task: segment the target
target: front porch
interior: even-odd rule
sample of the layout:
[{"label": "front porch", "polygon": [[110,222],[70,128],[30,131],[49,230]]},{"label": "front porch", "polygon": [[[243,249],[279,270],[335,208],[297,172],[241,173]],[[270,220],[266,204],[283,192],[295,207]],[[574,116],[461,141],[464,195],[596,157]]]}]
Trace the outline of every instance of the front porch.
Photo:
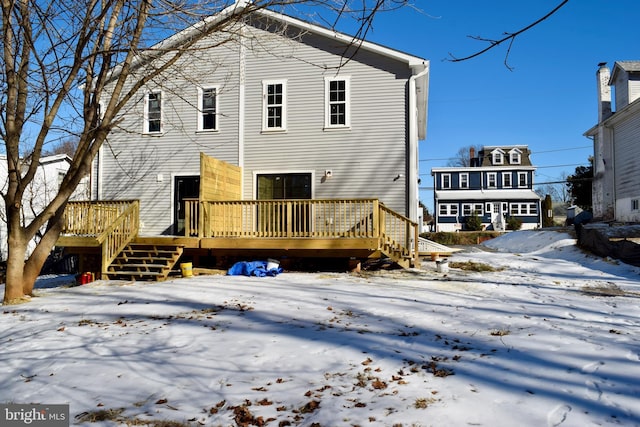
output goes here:
[{"label": "front porch", "polygon": [[[386,207],[378,199],[333,199],[329,200],[244,200],[214,201],[186,200],[185,205],[184,234],[179,236],[139,236],[139,201],[69,202],[65,214],[65,227],[56,245],[72,252],[93,256],[94,261],[90,271],[99,269],[103,278],[122,277],[163,280],[173,267],[158,263],[156,255],[175,249],[173,265],[183,252],[192,254],[196,260],[200,256],[214,257],[329,258],[341,258],[357,260],[386,257],[406,268],[416,266],[418,257],[418,227],[416,223]],[[148,256],[133,255],[143,244],[148,250]],[[88,267],[81,264],[81,271],[87,271]]]}]

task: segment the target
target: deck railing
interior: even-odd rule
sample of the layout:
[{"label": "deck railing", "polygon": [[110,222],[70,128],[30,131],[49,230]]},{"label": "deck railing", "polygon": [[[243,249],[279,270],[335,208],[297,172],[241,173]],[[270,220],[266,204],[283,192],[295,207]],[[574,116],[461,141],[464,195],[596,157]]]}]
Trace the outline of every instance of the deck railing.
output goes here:
[{"label": "deck railing", "polygon": [[185,207],[185,235],[209,238],[217,237],[274,238],[378,238],[380,242],[380,249],[389,255],[393,254],[397,258],[412,259],[418,255],[418,231],[417,224],[387,208],[376,199],[331,199],[327,200],[256,200],[234,201],[209,201],[187,200]]},{"label": "deck railing", "polygon": [[133,201],[118,201],[68,202],[65,212],[65,225],[61,234],[88,236],[95,237],[96,241],[102,246],[102,257],[101,261],[103,274],[124,247],[139,233],[139,201]]}]

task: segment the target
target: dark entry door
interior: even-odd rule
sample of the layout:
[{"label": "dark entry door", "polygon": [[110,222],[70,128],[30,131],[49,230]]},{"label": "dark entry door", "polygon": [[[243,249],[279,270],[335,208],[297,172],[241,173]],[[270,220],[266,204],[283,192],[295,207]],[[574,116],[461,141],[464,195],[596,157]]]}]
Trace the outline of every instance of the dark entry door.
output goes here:
[{"label": "dark entry door", "polygon": [[[257,200],[272,200],[311,199],[311,173],[291,173],[289,174],[262,174],[257,176]],[[294,232],[305,232],[310,230],[310,213],[308,204],[293,205],[290,216],[286,206],[273,207],[263,206],[258,216],[258,226],[261,230],[279,233]],[[291,221],[287,222],[288,217]]]},{"label": "dark entry door", "polygon": [[184,235],[185,227],[185,199],[198,199],[199,196],[200,176],[183,176],[179,177],[175,177],[174,206],[174,235]]}]

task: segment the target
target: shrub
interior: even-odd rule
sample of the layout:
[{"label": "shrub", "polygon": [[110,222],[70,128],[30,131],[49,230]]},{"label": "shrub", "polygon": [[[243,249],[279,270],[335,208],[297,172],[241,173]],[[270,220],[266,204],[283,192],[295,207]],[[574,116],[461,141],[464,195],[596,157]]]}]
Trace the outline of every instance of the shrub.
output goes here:
[{"label": "shrub", "polygon": [[510,230],[520,230],[522,226],[522,222],[520,219],[513,217],[509,217],[507,220],[507,229]]},{"label": "shrub", "polygon": [[482,229],[482,221],[480,217],[475,213],[472,215],[467,217],[466,222],[466,226],[467,230],[472,231],[481,231]]}]

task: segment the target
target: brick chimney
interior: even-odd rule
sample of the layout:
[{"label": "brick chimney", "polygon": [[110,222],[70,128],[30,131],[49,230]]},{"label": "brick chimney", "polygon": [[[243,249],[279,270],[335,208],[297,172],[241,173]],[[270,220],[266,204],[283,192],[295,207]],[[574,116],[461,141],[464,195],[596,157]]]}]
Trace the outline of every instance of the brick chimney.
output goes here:
[{"label": "brick chimney", "polygon": [[610,75],[610,71],[605,62],[598,63],[599,68],[596,74],[598,87],[598,124],[612,115],[611,96],[611,89],[609,85]]},{"label": "brick chimney", "polygon": [[475,166],[475,149],[472,145],[469,150],[469,166]]}]

